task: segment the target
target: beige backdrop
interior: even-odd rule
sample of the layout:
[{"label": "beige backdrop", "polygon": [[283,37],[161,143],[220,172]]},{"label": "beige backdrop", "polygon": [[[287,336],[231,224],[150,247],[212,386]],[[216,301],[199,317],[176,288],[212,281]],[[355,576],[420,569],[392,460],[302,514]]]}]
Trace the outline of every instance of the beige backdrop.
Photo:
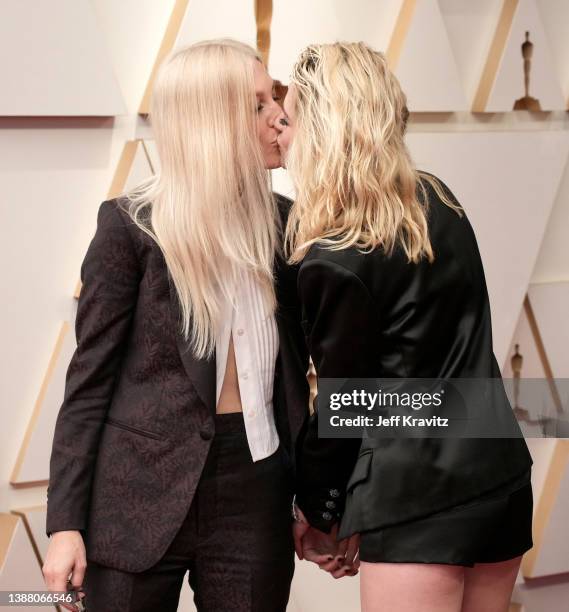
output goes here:
[{"label": "beige backdrop", "polygon": [[[47,544],[44,532],[46,479],[53,426],[62,397],[66,367],[74,347],[73,327],[79,266],[94,229],[96,210],[102,200],[137,182],[160,168],[146,117],[152,75],[161,58],[170,50],[204,38],[228,35],[254,44],[258,35],[253,0],[22,0],[5,4],[0,21],[0,158],[1,210],[5,229],[0,256],[4,264],[4,297],[2,301],[0,375],[2,423],[0,437],[0,590],[42,589],[41,563]],[[569,328],[566,315],[569,304],[569,123],[566,112],[569,93],[569,3],[553,0],[316,0],[260,0],[265,16],[272,14],[269,43],[263,37],[271,74],[286,83],[292,62],[304,44],[342,39],[363,40],[386,52],[407,93],[412,114],[408,143],[419,167],[435,172],[453,189],[472,219],[483,257],[491,300],[496,354],[507,376],[515,342],[525,356],[523,376],[568,376]],[[527,555],[513,598],[529,612],[564,611],[569,593],[569,530],[565,518],[569,513],[568,441],[530,440],[535,463],[534,476],[536,503],[534,551]],[[358,610],[358,578],[336,582],[312,566],[298,563],[289,608],[296,612]],[[543,113],[512,112],[513,102],[524,94],[520,46],[527,29],[534,44],[530,94],[540,100]],[[273,175],[275,190],[294,196],[285,173],[277,170]],[[188,586],[184,587],[179,610],[193,610]]]}]

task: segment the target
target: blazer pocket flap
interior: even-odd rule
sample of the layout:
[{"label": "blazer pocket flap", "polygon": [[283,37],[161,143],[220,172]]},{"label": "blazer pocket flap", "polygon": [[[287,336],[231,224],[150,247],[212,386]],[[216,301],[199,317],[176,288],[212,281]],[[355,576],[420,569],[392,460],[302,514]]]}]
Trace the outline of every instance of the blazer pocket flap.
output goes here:
[{"label": "blazer pocket flap", "polygon": [[143,429],[118,420],[108,416],[105,420],[107,424],[136,434],[149,438],[157,440],[161,440],[163,438],[160,434]]},{"label": "blazer pocket flap", "polygon": [[355,466],[347,485],[347,490],[351,489],[363,481],[367,480],[369,474],[373,452],[371,449],[360,454],[358,458]]}]

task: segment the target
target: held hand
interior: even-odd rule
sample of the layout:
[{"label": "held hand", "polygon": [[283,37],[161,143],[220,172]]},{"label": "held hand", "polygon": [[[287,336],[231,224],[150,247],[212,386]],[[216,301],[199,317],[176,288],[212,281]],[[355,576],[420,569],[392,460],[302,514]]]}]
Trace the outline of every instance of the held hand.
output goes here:
[{"label": "held hand", "polygon": [[[360,564],[358,555],[359,547],[359,533],[347,538],[336,542],[337,548],[333,560],[325,563],[319,563],[319,567],[329,573],[335,578],[341,578],[347,576],[354,576],[358,573]],[[337,537],[338,526],[336,524],[330,535]]]},{"label": "held hand", "polygon": [[[354,576],[358,573],[360,564],[359,555],[360,534],[355,534],[350,537],[341,541],[340,543],[339,552],[345,551],[345,557],[340,560],[338,568],[330,572],[334,578],[340,578],[346,576]],[[336,561],[338,561],[338,557],[336,557]]]},{"label": "held hand", "polygon": [[338,524],[334,525],[329,535],[310,526],[300,509],[296,508],[297,519],[294,524],[293,531],[296,552],[299,558],[314,562],[322,569],[329,572],[333,577],[338,578],[345,576],[352,576],[358,574],[359,562],[357,556],[359,548],[359,534],[338,542],[337,540]]},{"label": "held hand", "polygon": [[337,566],[337,559],[343,558],[343,555],[339,549],[340,544],[336,538],[337,536],[338,526],[334,525],[329,535],[313,527],[309,527],[302,539],[302,550],[304,559],[318,564],[320,568],[329,571]]},{"label": "held hand", "polygon": [[[86,553],[83,540],[80,531],[72,531],[59,531],[52,534],[42,571],[47,588],[51,592],[66,592],[68,578],[71,573],[71,584],[75,587],[81,587],[86,569]],[[76,607],[69,607],[64,604],[59,604],[72,611]]]},{"label": "held hand", "polygon": [[320,564],[329,562],[333,560],[337,547],[337,543],[334,537],[332,541],[328,535],[310,526],[306,518],[300,509],[296,506],[296,519],[293,524],[293,533],[295,548],[297,555],[300,560],[305,559]]}]

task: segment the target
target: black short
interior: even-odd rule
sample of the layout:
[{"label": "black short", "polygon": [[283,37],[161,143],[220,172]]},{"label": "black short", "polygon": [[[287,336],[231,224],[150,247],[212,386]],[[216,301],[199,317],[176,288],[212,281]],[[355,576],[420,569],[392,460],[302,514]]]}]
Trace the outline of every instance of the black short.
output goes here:
[{"label": "black short", "polygon": [[510,486],[504,487],[464,504],[415,520],[361,533],[360,560],[367,562],[448,564],[471,567],[477,563],[489,563],[505,561],[521,555],[532,548],[532,521],[533,499],[529,472]]}]

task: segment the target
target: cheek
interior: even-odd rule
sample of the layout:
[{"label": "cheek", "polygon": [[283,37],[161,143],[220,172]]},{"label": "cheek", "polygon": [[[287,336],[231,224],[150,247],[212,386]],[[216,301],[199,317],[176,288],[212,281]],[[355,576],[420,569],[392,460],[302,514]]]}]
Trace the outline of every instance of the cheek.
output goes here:
[{"label": "cheek", "polygon": [[266,169],[274,169],[281,166],[279,147],[275,143],[275,134],[269,129],[265,128],[264,130],[259,132],[260,143]]},{"label": "cheek", "polygon": [[281,149],[287,151],[290,143],[290,136],[289,131],[290,130],[286,129],[279,135],[278,140],[278,142]]},{"label": "cheek", "polygon": [[274,133],[265,121],[258,121],[258,132],[260,143],[263,149],[264,149],[270,146],[270,143],[274,141],[275,137]]}]

